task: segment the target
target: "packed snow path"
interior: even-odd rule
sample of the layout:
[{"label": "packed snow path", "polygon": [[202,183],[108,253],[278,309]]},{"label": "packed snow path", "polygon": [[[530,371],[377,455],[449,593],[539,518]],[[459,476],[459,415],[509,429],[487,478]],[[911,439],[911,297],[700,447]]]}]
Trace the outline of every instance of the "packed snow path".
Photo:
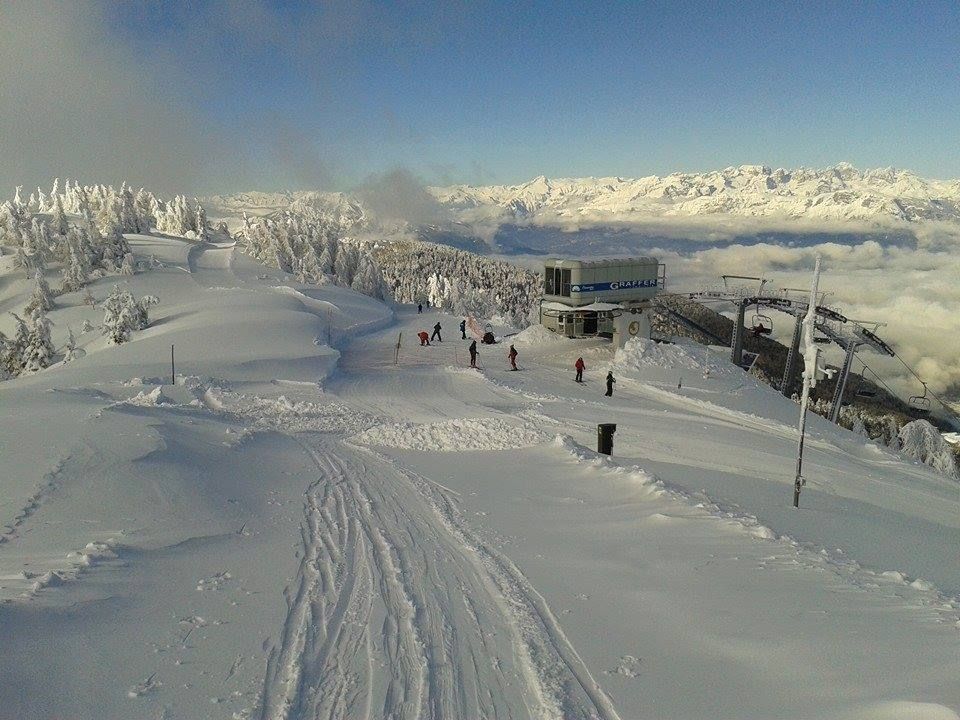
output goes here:
[{"label": "packed snow path", "polygon": [[297,577],[287,591],[289,610],[280,645],[271,651],[263,691],[261,718],[432,718],[618,718],[615,710],[559,627],[545,601],[506,556],[479,539],[465,521],[449,491],[425,478],[401,471],[368,451],[349,450],[335,440],[303,439],[320,475],[306,493],[302,556]]}]

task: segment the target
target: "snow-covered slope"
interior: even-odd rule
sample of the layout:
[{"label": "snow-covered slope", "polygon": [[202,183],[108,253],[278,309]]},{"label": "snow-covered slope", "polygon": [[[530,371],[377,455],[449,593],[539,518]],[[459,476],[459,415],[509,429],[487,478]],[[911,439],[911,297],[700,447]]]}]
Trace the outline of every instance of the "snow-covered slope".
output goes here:
[{"label": "snow-covered slope", "polygon": [[[960,513],[956,482],[811,416],[801,509],[790,507],[797,406],[699,347],[636,348],[616,356],[600,341],[559,341],[531,329],[518,338],[520,372],[509,371],[505,345],[480,346],[479,370],[470,370],[456,317],[404,306],[394,309],[344,288],[303,286],[223,245],[137,235],[129,238],[134,254],[161,264],[124,280],[135,296],[158,295],[149,326],[118,347],[93,332],[80,334],[83,358],[0,383],[0,679],[0,718],[334,718],[739,719],[957,720],[960,709],[960,573],[955,562]],[[75,292],[60,296],[50,315],[58,348],[68,328],[99,317]],[[0,275],[0,302],[12,309],[26,303],[30,283]],[[613,458],[592,452],[598,422],[617,423]],[[444,340],[423,348],[411,339],[440,322]],[[98,303],[118,278],[112,275],[89,285]],[[607,366],[618,375],[614,398],[602,396]],[[573,361],[586,360],[586,384],[573,383]],[[170,345],[176,346],[176,382],[169,380]]]},{"label": "snow-covered slope", "polygon": [[520,185],[475,187],[463,185],[430,189],[441,204],[460,210],[465,217],[475,216],[477,209],[492,208],[515,218],[578,219],[621,221],[644,218],[728,214],[737,216],[834,221],[910,222],[932,220],[960,222],[960,181],[938,181],[923,179],[907,171],[889,168],[862,171],[843,163],[821,170],[803,168],[790,170],[748,165],[703,173],[674,173],[663,177],[651,176],[637,179],[611,178],[548,179],[542,176]]}]

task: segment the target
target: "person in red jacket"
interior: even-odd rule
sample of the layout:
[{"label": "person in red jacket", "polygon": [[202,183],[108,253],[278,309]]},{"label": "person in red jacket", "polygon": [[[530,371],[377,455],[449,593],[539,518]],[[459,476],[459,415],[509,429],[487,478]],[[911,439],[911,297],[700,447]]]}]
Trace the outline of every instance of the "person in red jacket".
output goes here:
[{"label": "person in red jacket", "polygon": [[509,358],[511,365],[511,370],[518,370],[516,363],[516,358],[518,354],[513,344],[511,344],[507,357]]},{"label": "person in red jacket", "polygon": [[578,358],[575,364],[576,374],[576,382],[583,382],[582,378],[585,367],[585,365],[582,357],[578,357]]},{"label": "person in red jacket", "polygon": [[425,331],[421,331],[417,334],[420,340],[421,346],[430,345],[429,334]]}]

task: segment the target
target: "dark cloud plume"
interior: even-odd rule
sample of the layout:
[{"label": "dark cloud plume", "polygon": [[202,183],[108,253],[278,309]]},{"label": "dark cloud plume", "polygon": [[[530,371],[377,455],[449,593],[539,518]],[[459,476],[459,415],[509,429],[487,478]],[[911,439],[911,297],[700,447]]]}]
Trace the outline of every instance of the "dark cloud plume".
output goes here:
[{"label": "dark cloud plume", "polygon": [[428,193],[422,181],[409,170],[402,168],[397,168],[380,175],[373,176],[355,192],[366,210],[376,219],[385,223],[396,223],[405,222],[415,225],[440,223],[444,217],[441,207],[433,196]]}]

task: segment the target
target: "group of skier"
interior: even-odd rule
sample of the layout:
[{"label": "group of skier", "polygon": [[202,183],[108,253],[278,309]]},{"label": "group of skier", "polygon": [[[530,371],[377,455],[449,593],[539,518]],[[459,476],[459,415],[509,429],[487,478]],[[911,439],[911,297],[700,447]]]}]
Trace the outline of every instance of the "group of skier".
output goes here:
[{"label": "group of skier", "polygon": [[[442,342],[441,332],[442,328],[439,321],[434,325],[432,334],[428,334],[425,330],[421,330],[418,334],[421,346],[431,346],[431,340]],[[516,362],[518,355],[515,345],[511,344],[507,355],[512,371],[519,370]],[[582,357],[578,357],[575,364],[576,375],[574,380],[582,384],[585,365]],[[476,368],[477,354],[477,342],[474,338],[470,344],[468,349],[470,357],[470,368]],[[609,397],[613,396],[613,386],[616,381],[611,370],[605,378],[606,388],[605,395]],[[466,330],[466,319],[460,321],[459,328],[463,340],[467,339]],[[418,314],[422,314],[422,305],[418,303]]]},{"label": "group of skier", "polygon": [[[575,363],[575,368],[576,372],[575,381],[579,383],[583,383],[583,373],[585,369],[585,364],[582,357],[578,357]],[[613,375],[612,371],[608,371],[605,381],[606,385],[606,389],[605,396],[612,397],[613,393],[613,385],[615,384],[616,380]]]}]

